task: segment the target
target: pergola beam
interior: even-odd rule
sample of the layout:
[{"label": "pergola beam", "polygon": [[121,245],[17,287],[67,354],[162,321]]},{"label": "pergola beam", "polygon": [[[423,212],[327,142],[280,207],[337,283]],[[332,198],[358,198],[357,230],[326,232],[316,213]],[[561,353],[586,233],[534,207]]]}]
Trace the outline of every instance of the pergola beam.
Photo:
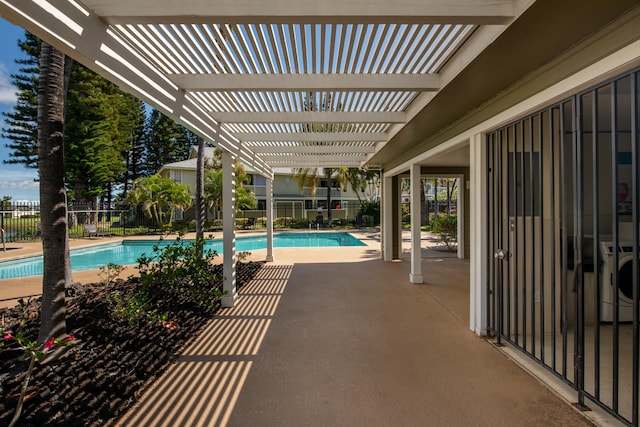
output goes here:
[{"label": "pergola beam", "polygon": [[406,123],[407,114],[403,112],[348,112],[341,111],[337,112],[210,112],[219,121],[223,123],[383,123],[387,124]]},{"label": "pergola beam", "polygon": [[162,2],[162,7],[158,7],[157,0],[121,0],[105,2],[100,0],[85,0],[84,3],[111,24],[148,23],[241,23],[253,22],[288,23],[294,22],[303,23],[376,23],[383,22],[406,23],[468,23],[505,25],[513,19],[517,0],[396,0],[392,2],[359,0],[325,0],[321,2],[313,0],[279,0],[268,2],[261,0],[218,0],[213,3],[209,0],[196,0],[188,2]]},{"label": "pergola beam", "polygon": [[338,153],[343,154],[370,154],[375,153],[375,146],[339,146],[333,145],[311,146],[260,146],[250,145],[248,146],[255,154],[260,154],[263,159],[269,158],[264,154],[275,154],[280,153],[284,154],[288,153],[295,154],[334,154]]},{"label": "pergola beam", "polygon": [[291,91],[298,92],[321,91],[435,91],[440,90],[440,77],[434,74],[292,74],[285,76],[274,74],[174,74],[166,76],[179,87],[187,91],[203,91],[207,92],[226,91]]},{"label": "pergola beam", "polygon": [[281,161],[277,160],[269,161],[268,163],[270,167],[292,168],[313,167],[350,167],[359,168],[363,163],[359,161],[347,160],[312,160],[308,161],[297,158],[295,159]]},{"label": "pergola beam", "polygon": [[367,159],[367,155],[347,155],[345,156],[332,154],[326,155],[315,155],[311,154],[297,155],[275,154],[263,154],[261,156],[265,162],[269,163],[273,161],[286,161],[291,160],[297,162],[297,161],[316,162],[327,162],[327,161],[339,163],[344,162],[361,162]]},{"label": "pergola beam", "polygon": [[235,133],[234,136],[241,141],[246,142],[371,142],[386,141],[387,135],[383,132],[366,132],[360,133],[338,132],[314,132],[316,133],[294,132],[266,133],[256,133],[244,132],[242,133]]}]

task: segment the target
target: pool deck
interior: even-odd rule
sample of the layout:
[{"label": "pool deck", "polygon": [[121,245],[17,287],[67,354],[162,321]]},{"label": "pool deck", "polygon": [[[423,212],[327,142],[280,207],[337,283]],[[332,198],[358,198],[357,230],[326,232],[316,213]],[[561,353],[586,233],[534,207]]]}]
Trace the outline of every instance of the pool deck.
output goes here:
[{"label": "pool deck", "polygon": [[[235,307],[221,311],[129,412],[118,422],[117,426],[411,426],[568,426],[593,425],[567,401],[541,383],[498,348],[469,330],[469,262],[437,249],[431,237],[423,234],[423,273],[425,284],[409,284],[409,235],[404,240],[403,261],[386,263],[380,259],[378,231],[360,229],[352,233],[368,245],[363,247],[274,249],[275,262],[267,264],[242,291]],[[0,280],[0,298],[17,285],[22,293],[36,290],[40,278],[22,278],[8,286]],[[72,240],[71,247],[114,241],[114,239]],[[36,254],[37,242],[30,253],[26,243],[12,252],[17,255]],[[96,271],[73,275],[76,281],[96,279]],[[252,251],[252,259],[264,259],[266,250]]]}]

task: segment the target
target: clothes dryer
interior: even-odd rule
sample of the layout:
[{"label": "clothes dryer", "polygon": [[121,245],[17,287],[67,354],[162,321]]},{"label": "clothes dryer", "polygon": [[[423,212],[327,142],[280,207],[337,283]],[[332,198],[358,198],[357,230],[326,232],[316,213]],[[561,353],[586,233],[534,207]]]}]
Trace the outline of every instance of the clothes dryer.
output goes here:
[{"label": "clothes dryer", "polygon": [[[600,288],[600,295],[601,321],[606,322],[610,322],[614,321],[615,301],[617,300],[619,311],[618,322],[629,322],[633,320],[633,287],[636,286],[633,274],[633,244],[625,242],[621,242],[617,249],[618,253],[618,259],[616,265],[614,246],[612,242],[605,241],[601,243],[601,249],[603,256],[603,267],[601,273]],[[618,280],[618,291],[616,295],[615,287],[615,278],[617,274]]]}]

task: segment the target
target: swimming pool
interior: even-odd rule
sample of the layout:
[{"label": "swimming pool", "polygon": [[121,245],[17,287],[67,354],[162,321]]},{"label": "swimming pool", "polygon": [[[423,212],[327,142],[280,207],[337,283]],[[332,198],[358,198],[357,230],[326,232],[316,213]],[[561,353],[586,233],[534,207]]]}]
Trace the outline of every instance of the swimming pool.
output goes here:
[{"label": "swimming pool", "polygon": [[[135,264],[139,256],[144,253],[152,255],[154,245],[165,246],[171,244],[172,240],[125,240],[120,242],[72,250],[71,255],[72,271],[95,269],[110,263],[121,265]],[[344,232],[327,233],[319,232],[283,233],[274,234],[273,245],[280,248],[309,247],[365,246],[365,244],[348,233]],[[0,262],[0,279],[5,279],[41,275],[43,270],[43,263],[42,256],[36,256],[12,261]],[[236,252],[266,249],[266,235],[251,237],[236,238]],[[222,254],[223,239],[207,240],[205,248],[215,250],[218,254]]]}]

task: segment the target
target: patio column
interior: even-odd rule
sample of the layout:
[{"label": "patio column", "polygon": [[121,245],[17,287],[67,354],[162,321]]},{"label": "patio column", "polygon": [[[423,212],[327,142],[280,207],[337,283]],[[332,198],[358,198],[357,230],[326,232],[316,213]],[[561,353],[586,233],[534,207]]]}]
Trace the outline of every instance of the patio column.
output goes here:
[{"label": "patio column", "polygon": [[382,201],[381,212],[382,217],[381,220],[382,227],[381,231],[383,259],[387,261],[401,260],[402,254],[402,225],[400,179],[398,175],[392,176],[383,175]]},{"label": "patio column", "polygon": [[237,298],[236,287],[236,263],[235,240],[235,183],[234,162],[233,155],[227,151],[223,151],[222,156],[223,218],[223,289],[228,294],[222,297],[221,302],[223,307],[234,307]]},{"label": "patio column", "polygon": [[274,262],[273,249],[273,180],[270,178],[266,178],[266,216],[267,238],[266,236],[267,249],[266,262]]},{"label": "patio column", "polygon": [[487,226],[488,212],[487,199],[486,160],[486,143],[483,134],[477,134],[472,139],[470,145],[470,211],[474,213],[471,217],[470,226],[470,329],[478,335],[486,335],[487,329],[487,312],[488,306],[487,285],[488,265],[486,260],[493,260],[493,256],[489,256],[486,243],[488,238]]},{"label": "patio column", "polygon": [[422,189],[420,184],[421,172],[420,164],[412,164],[410,171],[410,191],[411,227],[411,265],[410,282],[417,284],[423,283],[423,278],[421,268],[421,212],[420,193]]},{"label": "patio column", "polygon": [[393,241],[394,237],[393,222],[393,195],[394,193],[392,189],[393,183],[393,177],[384,175],[382,185],[382,204],[381,208],[382,218],[382,227],[381,231],[382,241],[382,252],[384,261],[393,261]]}]

